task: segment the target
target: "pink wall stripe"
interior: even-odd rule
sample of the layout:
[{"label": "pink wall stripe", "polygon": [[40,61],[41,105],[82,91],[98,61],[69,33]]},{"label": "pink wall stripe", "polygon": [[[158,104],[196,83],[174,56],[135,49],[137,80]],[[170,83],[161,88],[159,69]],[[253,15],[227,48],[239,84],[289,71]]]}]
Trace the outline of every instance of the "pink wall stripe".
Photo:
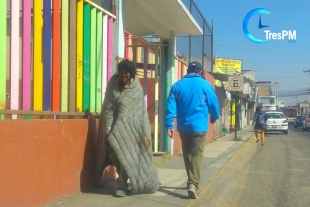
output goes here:
[{"label": "pink wall stripe", "polygon": [[107,76],[108,68],[107,62],[108,54],[107,56],[108,50],[108,17],[109,16],[105,15],[103,17],[103,25],[102,30],[103,28],[103,32],[102,51],[103,49],[102,53],[103,57],[102,58],[102,104],[105,96],[105,95],[107,83],[107,79],[108,75]]},{"label": "pink wall stripe", "polygon": [[[128,52],[128,58],[129,60],[133,60],[133,48],[131,47],[127,48],[129,49]],[[130,33],[128,41],[128,45],[132,45],[132,36]]]},{"label": "pink wall stripe", "polygon": [[11,94],[10,92],[11,105],[10,109],[16,110],[19,109],[19,57],[20,46],[19,41],[19,29],[20,25],[19,18],[20,2],[19,0],[12,3],[11,4],[11,59]]},{"label": "pink wall stripe", "polygon": [[146,108],[147,106],[147,87],[148,89],[147,85],[148,86],[147,82],[148,78],[147,76],[148,72],[147,70],[148,68],[147,69],[148,65],[148,48],[146,47],[144,47],[144,84],[143,88],[144,92],[144,97]]},{"label": "pink wall stripe", "polygon": [[22,105],[22,109],[25,110],[31,110],[31,76],[30,78],[31,72],[31,7],[32,1],[30,0],[24,0],[23,3],[23,29],[22,58],[22,74],[23,72],[22,81],[23,86],[22,89],[22,98],[23,100]]},{"label": "pink wall stripe", "polygon": [[109,81],[113,74],[112,70],[114,58],[113,57],[113,41],[114,31],[113,18],[109,17],[108,20],[108,79]]}]

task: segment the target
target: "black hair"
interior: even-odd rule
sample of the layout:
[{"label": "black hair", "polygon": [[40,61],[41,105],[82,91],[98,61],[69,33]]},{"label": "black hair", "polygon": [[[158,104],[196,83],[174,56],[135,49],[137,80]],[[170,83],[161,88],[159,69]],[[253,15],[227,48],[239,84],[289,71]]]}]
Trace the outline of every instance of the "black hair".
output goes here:
[{"label": "black hair", "polygon": [[131,78],[134,78],[136,73],[136,68],[134,63],[133,62],[128,60],[129,59],[126,59],[122,61],[118,64],[118,73],[119,73],[121,69],[127,69],[129,71]]},{"label": "black hair", "polygon": [[190,73],[197,73],[198,74],[202,71],[196,67],[190,66],[191,67],[188,67],[187,71],[188,75]]}]

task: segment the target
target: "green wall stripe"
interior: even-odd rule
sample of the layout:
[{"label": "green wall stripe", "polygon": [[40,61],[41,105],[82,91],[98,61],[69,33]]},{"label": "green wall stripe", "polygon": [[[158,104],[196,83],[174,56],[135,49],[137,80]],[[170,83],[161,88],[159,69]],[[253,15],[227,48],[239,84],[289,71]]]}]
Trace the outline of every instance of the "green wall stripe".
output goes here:
[{"label": "green wall stripe", "polygon": [[89,101],[90,93],[89,95],[90,85],[90,19],[90,12],[91,8],[90,4],[85,4],[84,9],[84,36],[83,34],[84,39],[83,40],[84,44],[83,46],[84,50],[84,54],[83,69],[84,69],[83,74],[83,80],[84,78],[83,85],[83,111],[89,111],[90,99]]},{"label": "green wall stripe", "polygon": [[[6,49],[1,48],[3,49],[0,50],[0,109],[5,109],[6,107],[6,60],[6,53],[7,53]],[[6,33],[7,21],[6,13],[7,5],[7,1],[5,0],[1,0],[0,3],[0,45],[3,45],[1,46],[6,47],[6,37],[7,31]],[[0,119],[2,116],[4,115],[0,115]]]},{"label": "green wall stripe", "polygon": [[97,51],[96,58],[97,56],[96,67],[96,108],[96,112],[101,112],[102,98],[102,49],[103,33],[102,29],[103,25],[103,15],[102,11],[99,11],[97,14]]},{"label": "green wall stripe", "polygon": [[90,112],[95,112],[96,106],[96,43],[97,39],[96,35],[97,35],[96,31],[97,23],[97,10],[96,8],[92,8],[91,11],[91,39],[90,61]]}]

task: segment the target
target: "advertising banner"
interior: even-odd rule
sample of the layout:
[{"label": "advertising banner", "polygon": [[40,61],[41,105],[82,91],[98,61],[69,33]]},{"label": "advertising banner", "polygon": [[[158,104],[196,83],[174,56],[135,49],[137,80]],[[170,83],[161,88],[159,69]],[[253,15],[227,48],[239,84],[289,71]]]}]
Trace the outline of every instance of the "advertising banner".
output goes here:
[{"label": "advertising banner", "polygon": [[[217,73],[231,75],[238,73],[241,73],[242,67],[242,60],[235,59],[231,59],[215,58],[215,67],[214,72]],[[227,91],[228,85],[228,83],[224,81],[215,80],[215,85],[219,87],[224,86]]]},{"label": "advertising banner", "polygon": [[215,61],[215,73],[219,73],[223,74],[232,75],[235,73],[241,73],[242,65],[242,60],[228,59],[216,58]]}]

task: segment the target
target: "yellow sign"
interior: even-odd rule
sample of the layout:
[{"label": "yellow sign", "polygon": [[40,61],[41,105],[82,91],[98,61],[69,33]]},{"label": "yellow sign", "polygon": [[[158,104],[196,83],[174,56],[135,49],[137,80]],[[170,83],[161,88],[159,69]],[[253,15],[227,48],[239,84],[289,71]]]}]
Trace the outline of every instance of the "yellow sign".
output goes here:
[{"label": "yellow sign", "polygon": [[214,72],[217,73],[225,74],[229,75],[233,75],[235,73],[241,73],[242,65],[242,60],[227,59],[217,58],[215,60],[215,68]]}]

